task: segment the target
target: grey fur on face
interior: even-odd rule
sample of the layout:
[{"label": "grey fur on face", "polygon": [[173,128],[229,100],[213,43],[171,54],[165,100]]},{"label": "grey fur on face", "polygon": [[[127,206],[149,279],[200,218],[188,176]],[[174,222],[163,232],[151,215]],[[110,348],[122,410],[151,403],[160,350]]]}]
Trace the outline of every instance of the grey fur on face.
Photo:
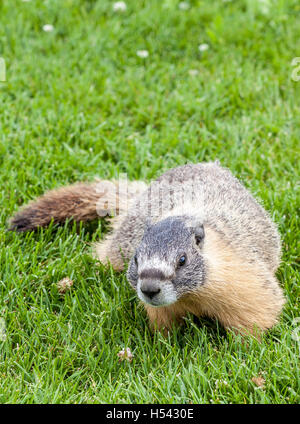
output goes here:
[{"label": "grey fur on face", "polygon": [[173,303],[179,299],[182,295],[192,291],[204,283],[205,273],[204,261],[201,255],[201,251],[204,241],[204,229],[202,224],[188,226],[186,217],[179,217],[169,217],[155,224],[147,226],[143,237],[133,257],[130,262],[127,275],[130,283],[136,290],[141,300],[154,306],[163,306]]}]

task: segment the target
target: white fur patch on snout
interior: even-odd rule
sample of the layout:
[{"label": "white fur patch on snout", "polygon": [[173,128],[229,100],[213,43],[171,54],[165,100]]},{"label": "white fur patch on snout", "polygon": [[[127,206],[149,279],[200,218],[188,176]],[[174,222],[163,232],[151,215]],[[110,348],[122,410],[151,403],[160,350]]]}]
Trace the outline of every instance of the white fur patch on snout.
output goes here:
[{"label": "white fur patch on snout", "polygon": [[144,295],[144,294],[141,290],[141,279],[138,279],[137,290],[138,297],[143,301],[143,302],[155,307],[167,306],[177,301],[177,295],[172,283],[169,281],[159,281],[159,284],[160,292],[157,294],[151,299],[148,297]]}]

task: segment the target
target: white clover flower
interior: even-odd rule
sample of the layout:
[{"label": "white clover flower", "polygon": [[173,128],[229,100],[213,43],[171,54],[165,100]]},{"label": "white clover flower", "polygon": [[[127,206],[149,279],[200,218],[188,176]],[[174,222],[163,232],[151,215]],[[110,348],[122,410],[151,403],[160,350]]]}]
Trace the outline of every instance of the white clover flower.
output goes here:
[{"label": "white clover flower", "polygon": [[205,43],[201,44],[200,44],[198,48],[199,50],[199,51],[203,52],[209,49],[209,45]]},{"label": "white clover flower", "polygon": [[127,7],[126,3],[122,1],[118,1],[113,4],[113,10],[116,11],[126,11]]},{"label": "white clover flower", "polygon": [[184,10],[188,10],[190,7],[189,3],[185,2],[180,2],[178,6],[180,8],[178,9]]},{"label": "white clover flower", "polygon": [[120,363],[122,360],[126,360],[130,362],[131,362],[134,355],[132,353],[130,349],[131,348],[125,348],[127,349],[123,349],[117,354],[120,359],[119,360]]},{"label": "white clover flower", "polygon": [[218,380],[218,378],[215,382],[216,388],[221,388],[219,387],[223,385],[226,386],[228,385],[228,382],[225,380]]},{"label": "white clover flower", "polygon": [[198,75],[199,71],[196,69],[191,69],[188,71],[189,75],[194,76]]},{"label": "white clover flower", "polygon": [[64,294],[68,291],[70,290],[73,285],[73,281],[68,277],[66,277],[64,278],[58,282],[57,283],[57,287],[60,294]]},{"label": "white clover flower", "polygon": [[54,29],[53,25],[49,24],[47,24],[43,26],[43,31],[48,32],[50,32],[54,30]]},{"label": "white clover flower", "polygon": [[264,14],[268,14],[270,11],[271,5],[271,1],[269,0],[262,0],[258,1],[258,7],[261,13]]},{"label": "white clover flower", "polygon": [[138,57],[143,58],[147,58],[149,56],[149,52],[146,50],[138,50],[136,53]]}]

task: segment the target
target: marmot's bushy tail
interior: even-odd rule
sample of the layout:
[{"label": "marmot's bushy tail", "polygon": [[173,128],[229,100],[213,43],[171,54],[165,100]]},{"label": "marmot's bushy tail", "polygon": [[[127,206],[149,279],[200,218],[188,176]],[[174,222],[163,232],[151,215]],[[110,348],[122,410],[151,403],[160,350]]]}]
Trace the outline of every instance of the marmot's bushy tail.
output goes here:
[{"label": "marmot's bushy tail", "polygon": [[104,217],[110,214],[120,214],[128,208],[129,202],[147,188],[146,184],[140,181],[126,182],[100,180],[92,183],[78,183],[70,186],[52,190],[48,192],[36,200],[31,202],[17,213],[12,219],[10,223],[10,230],[15,230],[20,232],[36,230],[39,227],[44,227],[50,224],[52,219],[55,223],[63,223],[68,219],[72,219],[76,221],[89,221],[98,218]]}]

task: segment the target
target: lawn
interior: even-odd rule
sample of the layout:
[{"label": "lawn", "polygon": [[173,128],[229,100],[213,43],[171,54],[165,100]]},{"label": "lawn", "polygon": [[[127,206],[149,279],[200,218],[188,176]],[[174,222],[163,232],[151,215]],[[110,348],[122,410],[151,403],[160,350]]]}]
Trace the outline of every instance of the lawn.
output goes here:
[{"label": "lawn", "polygon": [[[114,10],[112,0],[3,0],[0,4],[0,57],[6,65],[6,81],[0,82],[0,202],[0,403],[300,403],[300,357],[299,204],[300,73],[291,61],[300,55],[300,6],[298,0],[188,0],[126,0],[127,10]],[[101,221],[77,228],[73,223],[25,234],[8,232],[8,219],[20,206],[49,189],[82,180],[91,180],[96,176],[112,178],[126,172],[129,179],[151,180],[169,168],[189,162],[216,160],[231,169],[268,210],[279,227],[283,239],[282,262],[277,274],[288,301],[278,323],[260,342],[250,338],[246,343],[219,327],[217,322],[188,317],[185,324],[166,338],[149,330],[146,317],[126,279],[125,273],[119,274],[96,263],[91,254],[91,242],[103,238],[109,227]],[[57,283],[65,277],[71,278],[75,284],[64,294],[59,293]],[[128,346],[134,355],[132,361],[119,361],[118,352]]]}]

